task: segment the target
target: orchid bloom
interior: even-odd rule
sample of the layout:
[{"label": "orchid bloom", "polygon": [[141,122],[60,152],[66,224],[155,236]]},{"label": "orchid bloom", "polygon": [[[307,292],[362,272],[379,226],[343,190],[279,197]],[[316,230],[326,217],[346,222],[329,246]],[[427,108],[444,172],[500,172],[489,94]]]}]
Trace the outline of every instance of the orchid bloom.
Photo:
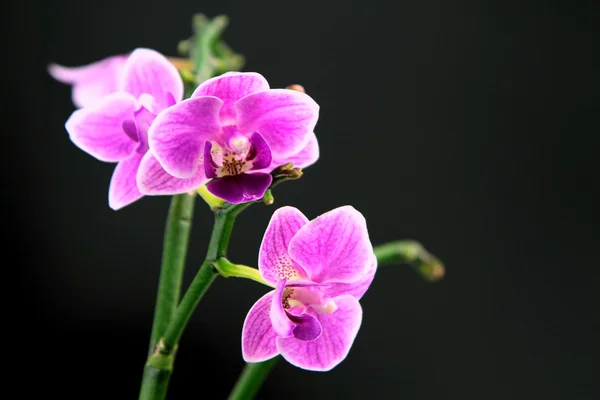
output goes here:
[{"label": "orchid bloom", "polygon": [[78,108],[82,108],[92,106],[104,97],[119,90],[120,81],[122,76],[127,58],[126,54],[109,57],[87,65],[76,67],[68,67],[56,64],[49,64],[48,71],[53,78],[63,83],[72,85],[72,101]]},{"label": "orchid bloom", "polygon": [[[315,162],[319,155],[317,142],[313,130],[317,122],[319,106],[306,94],[294,90],[280,89],[270,89],[267,80],[258,73],[230,72],[203,82],[189,98],[159,114],[149,130],[149,145],[155,159],[150,157],[142,162],[141,169],[154,170],[158,162],[171,176],[186,179],[198,175],[199,171],[209,180],[207,188],[211,193],[234,204],[260,199],[272,181],[270,171],[277,166],[291,162],[298,167],[305,167]],[[138,180],[139,189],[146,194],[159,194],[151,186],[152,180]],[[145,177],[153,178],[150,171]]]},{"label": "orchid bloom", "polygon": [[118,163],[112,176],[109,191],[109,206],[116,210],[136,201],[143,196],[137,185],[137,173],[152,173],[152,186],[156,192],[167,194],[185,193],[190,186],[199,186],[205,178],[203,174],[185,179],[174,178],[160,168],[138,171],[145,156],[149,155],[148,136],[148,128],[159,112],[182,100],[184,92],[183,82],[176,68],[163,56],[154,50],[146,49],[137,49],[127,58],[117,92],[108,95],[92,105],[75,111],[70,117],[65,125],[71,139],[78,147],[101,161]]},{"label": "orchid bloom", "polygon": [[369,238],[364,216],[351,206],[343,206],[328,212],[310,221],[296,208],[284,207],[277,210],[270,220],[259,251],[259,271],[265,281],[276,289],[266,294],[252,306],[244,322],[242,336],[242,351],[244,360],[248,362],[261,362],[280,354],[291,364],[307,370],[324,371],[332,369],[346,357],[361,325],[362,311],[359,301],[373,280],[377,264]]}]

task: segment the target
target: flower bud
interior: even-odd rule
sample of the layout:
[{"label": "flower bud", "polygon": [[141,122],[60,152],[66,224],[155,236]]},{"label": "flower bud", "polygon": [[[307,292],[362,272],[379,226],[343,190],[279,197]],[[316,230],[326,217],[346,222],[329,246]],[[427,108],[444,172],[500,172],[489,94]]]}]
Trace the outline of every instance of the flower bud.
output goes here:
[{"label": "flower bud", "polygon": [[290,90],[294,90],[299,92],[306,93],[304,87],[298,84],[293,84],[286,87],[286,89]]}]

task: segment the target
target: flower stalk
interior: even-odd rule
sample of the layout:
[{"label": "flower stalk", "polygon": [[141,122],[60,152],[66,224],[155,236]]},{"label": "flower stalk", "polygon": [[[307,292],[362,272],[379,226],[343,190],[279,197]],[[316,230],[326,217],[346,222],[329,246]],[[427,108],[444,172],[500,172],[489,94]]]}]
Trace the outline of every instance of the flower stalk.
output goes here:
[{"label": "flower stalk", "polygon": [[163,337],[162,341],[163,347],[165,352],[170,353],[175,347],[179,340],[188,321],[199,302],[219,273],[214,266],[214,262],[226,256],[227,249],[234,223],[237,215],[252,203],[242,203],[244,204],[234,205],[229,204],[215,212],[215,222],[207,253],[206,258],[183,298],[174,315],[172,320]]},{"label": "flower stalk", "polygon": [[172,372],[175,354],[179,340],[193,312],[208,289],[218,275],[218,271],[213,267],[213,262],[220,258],[225,257],[234,222],[237,215],[252,203],[246,203],[238,205],[228,204],[215,212],[215,221],[205,260],[176,310],[171,316],[168,326],[161,332],[161,337],[146,363],[139,400],[161,400],[165,398],[169,380]]},{"label": "flower stalk", "polygon": [[228,259],[224,258],[220,258],[211,264],[213,265],[220,275],[226,278],[231,277],[236,277],[249,279],[268,286],[273,287],[275,286],[268,284],[262,277],[258,269],[243,265],[231,263]]},{"label": "flower stalk", "polygon": [[445,274],[445,268],[442,262],[436,257],[430,253],[419,243],[413,240],[398,240],[374,247],[374,252],[377,258],[379,266],[396,263],[404,263],[409,265],[424,279],[430,281],[437,281],[443,278]]},{"label": "flower stalk", "polygon": [[262,384],[271,370],[281,357],[279,356],[259,363],[247,363],[244,368],[233,389],[228,398],[228,400],[248,400],[254,398],[254,397],[262,385]]},{"label": "flower stalk", "polygon": [[163,354],[159,340],[164,333],[177,307],[180,297],[182,275],[185,263],[194,208],[195,197],[187,194],[173,196],[167,219],[164,241],[163,254],[154,318],[151,336],[149,355],[144,371],[140,393],[140,399],[162,399],[166,396],[166,392],[172,371],[175,351],[170,354]]},{"label": "flower stalk", "polygon": [[181,284],[190,233],[195,201],[194,197],[187,194],[173,196],[167,219],[164,241],[164,246],[156,305],[150,345],[150,353],[154,350],[158,341],[165,331],[166,327],[175,311],[180,298]]}]

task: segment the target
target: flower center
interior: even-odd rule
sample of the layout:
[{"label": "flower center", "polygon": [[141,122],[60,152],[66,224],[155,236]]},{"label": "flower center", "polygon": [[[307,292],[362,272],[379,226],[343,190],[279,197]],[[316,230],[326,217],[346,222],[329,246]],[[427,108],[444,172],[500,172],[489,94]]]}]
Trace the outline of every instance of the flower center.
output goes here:
[{"label": "flower center", "polygon": [[286,310],[310,307],[319,314],[331,314],[337,310],[337,306],[333,299],[328,298],[319,288],[315,287],[311,288],[307,287],[296,287],[292,288],[286,287],[282,297],[282,307]]},{"label": "flower center", "polygon": [[216,143],[212,142],[212,148],[210,153],[211,157],[211,164],[215,169],[216,177],[220,178],[226,176],[237,175],[251,170],[253,166],[253,152],[249,142],[245,137],[238,137],[231,140],[227,149],[223,148]]},{"label": "flower center", "polygon": [[291,308],[290,302],[290,298],[292,295],[294,291],[293,289],[287,288],[285,290],[284,288],[284,293],[282,299],[282,304],[284,309],[286,309],[286,310]]}]

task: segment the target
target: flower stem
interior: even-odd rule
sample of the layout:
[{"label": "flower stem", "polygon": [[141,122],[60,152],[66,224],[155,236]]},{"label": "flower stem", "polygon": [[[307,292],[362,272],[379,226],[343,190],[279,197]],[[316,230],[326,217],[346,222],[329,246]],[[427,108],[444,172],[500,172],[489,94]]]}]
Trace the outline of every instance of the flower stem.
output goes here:
[{"label": "flower stem", "polygon": [[227,400],[250,400],[255,396],[270,371],[280,358],[280,356],[278,356],[260,363],[247,363]]},{"label": "flower stem", "polygon": [[231,277],[238,277],[243,278],[250,279],[262,284],[273,287],[273,286],[264,281],[258,269],[243,265],[239,264],[233,264],[227,259],[223,257],[215,261],[213,265],[216,269],[220,275],[226,278]]},{"label": "flower stem", "polygon": [[190,233],[195,201],[195,197],[185,194],[173,196],[167,219],[160,276],[150,347],[150,353],[154,350],[159,339],[164,333],[169,322],[177,307],[180,297],[181,283]]},{"label": "flower stem", "polygon": [[[160,277],[150,344],[149,360],[153,358],[157,342],[164,333],[176,309],[180,298],[181,282],[184,268],[195,201],[195,197],[185,194],[173,196],[166,223]],[[140,394],[140,399],[163,399],[166,391],[172,368],[172,356],[168,363],[159,369],[155,369],[147,363],[144,372]]]},{"label": "flower stem", "polygon": [[196,77],[196,83],[199,84],[213,76],[215,68],[214,64],[211,60],[211,56],[216,42],[223,31],[227,26],[229,22],[227,17],[223,15],[218,16],[210,20],[201,14],[196,14],[193,19],[194,36],[196,44],[190,51],[190,57],[194,65],[193,73]]},{"label": "flower stem", "polygon": [[[218,272],[213,266],[213,262],[225,256],[236,216],[252,203],[245,203],[238,205],[227,204],[223,207],[215,211],[215,221],[205,260],[180,303],[175,312],[170,314],[168,325],[165,329],[161,331],[160,339],[154,348],[146,363],[139,400],[161,400],[165,398],[169,380],[173,368],[173,364],[178,342],[189,319],[201,299],[217,276]],[[169,213],[169,222],[173,214]],[[161,273],[161,285],[163,277]]]},{"label": "flower stem", "polygon": [[171,322],[164,335],[162,343],[166,351],[169,352],[174,348],[179,341],[185,327],[197,305],[218,274],[213,264],[217,260],[226,256],[227,249],[234,223],[237,215],[252,203],[243,203],[245,204],[234,205],[228,204],[222,208],[215,211],[215,221],[205,260],[184,296],[173,317]]},{"label": "flower stem", "polygon": [[444,277],[445,272],[445,268],[442,262],[430,253],[418,242],[411,240],[400,240],[377,246],[373,249],[378,261],[378,266],[395,263],[404,263],[408,264],[422,277],[429,281],[437,281]]}]

